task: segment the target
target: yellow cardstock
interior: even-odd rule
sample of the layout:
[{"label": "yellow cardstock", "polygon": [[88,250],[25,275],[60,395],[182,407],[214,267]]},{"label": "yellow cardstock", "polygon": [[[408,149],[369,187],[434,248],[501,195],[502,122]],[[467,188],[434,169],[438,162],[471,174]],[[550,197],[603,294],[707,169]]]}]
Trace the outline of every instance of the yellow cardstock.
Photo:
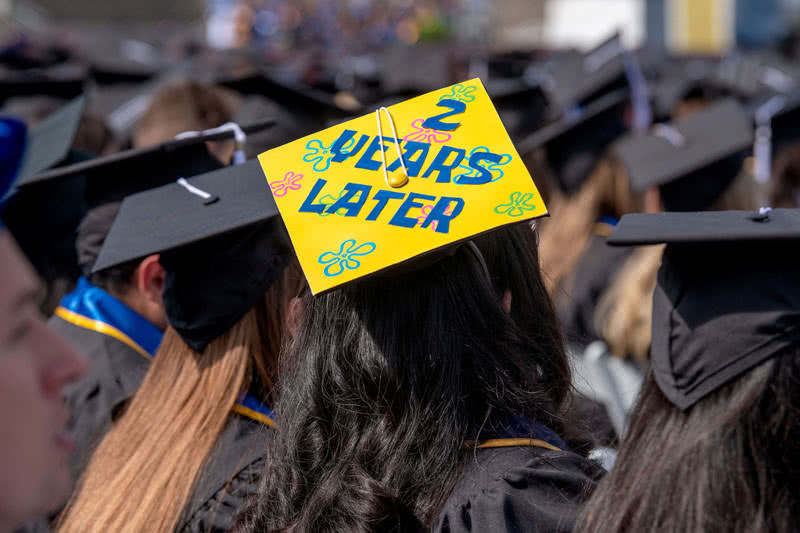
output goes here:
[{"label": "yellow cardstock", "polygon": [[[473,79],[393,105],[379,113],[387,172],[384,171],[376,113],[365,115],[260,154],[259,159],[313,294],[318,294],[445,246],[469,238],[495,228],[548,214],[533,180],[514,147],[480,79]],[[409,178],[402,187],[391,187],[388,182],[405,181],[404,162]],[[400,142],[401,161],[392,131],[392,122]]]}]

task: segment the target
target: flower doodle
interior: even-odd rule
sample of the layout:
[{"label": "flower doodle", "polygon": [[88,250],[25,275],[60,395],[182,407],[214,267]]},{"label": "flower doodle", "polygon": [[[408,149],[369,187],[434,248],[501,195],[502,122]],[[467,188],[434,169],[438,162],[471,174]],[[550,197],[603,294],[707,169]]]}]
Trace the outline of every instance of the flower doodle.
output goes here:
[{"label": "flower doodle", "polygon": [[356,246],[356,239],[348,239],[341,243],[338,253],[329,252],[325,252],[319,256],[318,263],[326,265],[322,272],[327,276],[332,277],[340,275],[345,269],[352,270],[359,268],[361,263],[356,257],[370,254],[375,250],[376,246],[374,242],[367,242]]},{"label": "flower doodle", "polygon": [[332,144],[328,146],[323,145],[321,141],[317,139],[311,139],[306,145],[306,149],[310,151],[303,156],[303,161],[313,163],[312,167],[314,171],[325,171],[330,167],[330,163],[335,154],[334,155],[331,151]]},{"label": "flower doodle", "polygon": [[[312,167],[314,171],[321,172],[329,169],[332,158],[337,154],[332,149],[336,141],[332,141],[330,145],[326,147],[319,139],[312,139],[307,142],[306,147],[308,151],[303,157],[303,161],[313,163]],[[348,153],[344,150],[355,143],[355,138],[351,138],[338,150],[343,153]]]},{"label": "flower doodle", "polygon": [[278,197],[282,197],[286,195],[289,190],[300,190],[302,186],[299,182],[303,179],[303,174],[296,174],[290,171],[285,174],[283,179],[271,182],[270,185],[274,195]]},{"label": "flower doodle", "polygon": [[498,205],[495,209],[495,212],[499,214],[507,214],[512,217],[517,217],[522,216],[525,212],[534,210],[536,206],[532,204],[528,204],[528,201],[532,199],[533,195],[532,193],[527,193],[515,192],[511,194],[510,203]]},{"label": "flower doodle", "polygon": [[431,143],[445,143],[451,139],[451,134],[449,133],[422,127],[424,120],[420,118],[413,121],[411,127],[415,130],[404,137],[401,141],[413,141]]},{"label": "flower doodle", "polygon": [[[325,217],[331,214],[336,214],[341,216],[348,211],[343,206],[334,213],[327,212],[328,207],[329,207],[342,198],[345,192],[343,189],[338,195],[339,196],[334,196],[330,194],[326,194],[319,198],[319,202],[325,205],[325,210],[317,215]],[[358,192],[353,198],[357,201],[362,193]]]},{"label": "flower doodle", "polygon": [[439,100],[448,99],[456,100],[467,103],[472,102],[475,98],[472,93],[476,90],[476,86],[465,86],[459,83],[452,86],[449,94],[441,96]]},{"label": "flower doodle", "polygon": [[[500,161],[495,163],[482,160],[477,163],[481,168],[489,171],[492,175],[490,182],[496,181],[504,176],[504,171],[502,167],[510,163],[512,159],[511,154],[500,154]],[[472,178],[478,176],[478,169],[471,167],[463,163],[457,168],[464,170],[454,178],[454,183],[459,184],[463,184],[461,178]],[[490,148],[483,146],[473,148],[470,152],[470,158],[463,158],[468,162],[472,155],[477,152],[491,152]]]},{"label": "flower doodle", "polygon": [[[434,206],[432,205],[426,205],[421,209],[422,215],[418,217],[416,217],[417,221],[417,226],[421,226],[425,221],[430,214]],[[451,215],[454,207],[453,203],[445,209],[444,214],[447,215]],[[437,221],[435,220],[431,222],[429,228],[435,231],[437,227]]]}]

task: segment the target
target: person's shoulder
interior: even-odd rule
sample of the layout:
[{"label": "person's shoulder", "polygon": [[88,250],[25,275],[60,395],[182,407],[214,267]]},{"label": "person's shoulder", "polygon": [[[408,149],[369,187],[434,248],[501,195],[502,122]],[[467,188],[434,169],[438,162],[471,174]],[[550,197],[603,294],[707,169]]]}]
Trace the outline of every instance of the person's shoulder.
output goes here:
[{"label": "person's shoulder", "polygon": [[571,452],[525,447],[510,447],[478,450],[469,463],[442,510],[436,526],[436,531],[452,533],[464,531],[564,532],[572,530],[580,504],[588,498],[604,471],[598,464]]},{"label": "person's shoulder", "polygon": [[195,485],[192,498],[184,513],[185,518],[177,530],[184,532],[222,532],[230,529],[234,515],[247,501],[250,497],[256,494],[264,471],[266,450],[274,431],[266,426],[242,416],[232,416],[212,449],[202,473]]}]

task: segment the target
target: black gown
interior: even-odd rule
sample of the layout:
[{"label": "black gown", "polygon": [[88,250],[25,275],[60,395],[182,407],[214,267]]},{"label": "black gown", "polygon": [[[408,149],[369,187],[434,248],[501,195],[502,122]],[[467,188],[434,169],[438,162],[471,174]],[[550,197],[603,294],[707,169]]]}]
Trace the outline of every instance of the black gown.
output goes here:
[{"label": "black gown", "polygon": [[565,285],[565,294],[557,299],[556,310],[563,327],[567,341],[571,344],[584,346],[599,338],[594,326],[595,309],[604,291],[613,281],[616,274],[631,254],[633,249],[607,246],[605,234],[599,233],[591,236],[587,247]]},{"label": "black gown", "polygon": [[47,325],[88,358],[88,373],[66,389],[67,402],[72,414],[70,429],[77,443],[70,460],[71,471],[76,478],[83,472],[94,449],[110,429],[113,421],[136,392],[150,365],[149,359],[125,343],[111,336],[78,326],[54,314]]},{"label": "black gown", "polygon": [[265,465],[265,451],[274,433],[273,429],[261,423],[233,413],[225,428],[216,443],[200,476],[194,487],[192,495],[176,530],[181,533],[223,533],[229,530],[232,525],[234,515],[242,508],[250,497],[257,494]]},{"label": "black gown", "polygon": [[474,457],[446,502],[433,530],[440,533],[490,532],[495,533],[551,533],[572,531],[581,504],[588,498],[604,471],[599,465],[574,453],[538,447],[512,446],[476,450]]}]

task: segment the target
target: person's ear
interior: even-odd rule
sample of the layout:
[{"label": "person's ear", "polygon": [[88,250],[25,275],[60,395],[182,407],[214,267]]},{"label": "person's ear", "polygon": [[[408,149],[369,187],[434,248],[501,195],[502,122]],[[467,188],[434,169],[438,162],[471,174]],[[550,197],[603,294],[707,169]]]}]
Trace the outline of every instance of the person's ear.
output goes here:
[{"label": "person's ear", "polygon": [[155,254],[149,256],[142,260],[136,272],[136,284],[139,291],[151,304],[163,305],[163,294],[165,279],[165,272],[162,266],[159,262],[159,255]]},{"label": "person's ear", "polygon": [[506,313],[510,314],[511,310],[512,300],[513,297],[510,289],[505,289],[502,300],[502,306]]},{"label": "person's ear", "polygon": [[225,165],[230,165],[235,151],[235,145],[233,141],[228,140],[224,141],[206,141],[206,146],[209,152],[222,163]]},{"label": "person's ear", "polygon": [[658,187],[654,186],[645,190],[644,199],[644,213],[658,213],[662,211],[661,201],[660,196],[660,191]]},{"label": "person's ear", "polygon": [[303,311],[303,306],[302,299],[298,297],[292,297],[289,301],[287,307],[286,328],[290,339],[294,339],[299,331],[301,323]]}]

